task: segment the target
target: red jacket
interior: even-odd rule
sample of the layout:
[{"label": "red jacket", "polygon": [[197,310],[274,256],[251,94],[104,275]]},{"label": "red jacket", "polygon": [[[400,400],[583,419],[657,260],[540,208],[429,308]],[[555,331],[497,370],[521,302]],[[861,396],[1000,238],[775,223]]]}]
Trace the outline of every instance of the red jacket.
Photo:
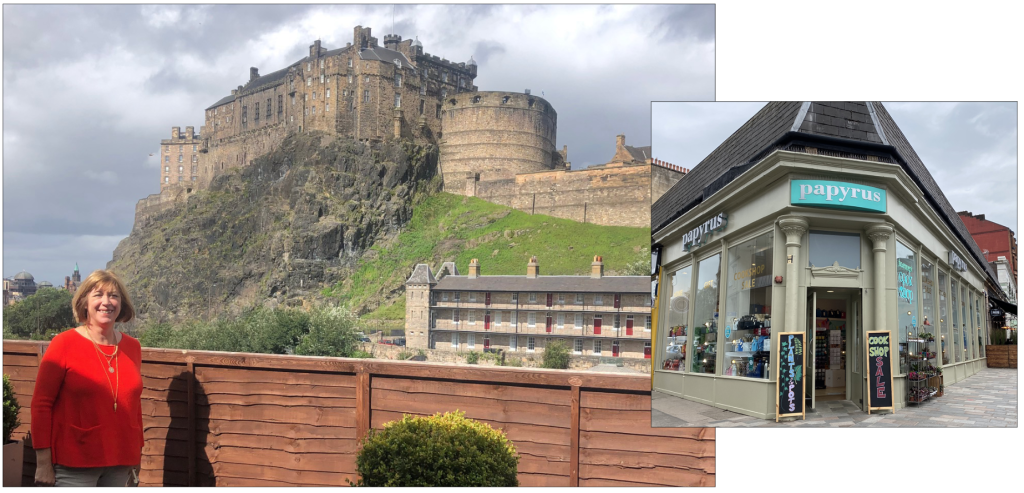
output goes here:
[{"label": "red jacket", "polygon": [[[69,467],[101,467],[123,465],[132,466],[140,464],[143,439],[141,404],[142,383],[141,374],[141,345],[136,339],[123,334],[114,366],[118,373],[109,373],[105,357],[101,356],[88,338],[71,329],[54,337],[44,354],[39,368],[31,406],[31,427],[33,448],[51,448],[53,463]],[[116,412],[113,407],[114,397],[111,386],[118,390]],[[99,345],[109,355],[115,346]]]}]

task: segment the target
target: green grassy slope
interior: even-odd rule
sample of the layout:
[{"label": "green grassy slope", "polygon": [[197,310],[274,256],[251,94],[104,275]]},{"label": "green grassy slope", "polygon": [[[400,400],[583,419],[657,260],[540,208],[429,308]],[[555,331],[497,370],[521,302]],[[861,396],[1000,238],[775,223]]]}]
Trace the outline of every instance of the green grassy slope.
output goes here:
[{"label": "green grassy slope", "polygon": [[324,290],[324,295],[338,298],[352,306],[369,306],[372,310],[364,318],[400,320],[405,316],[404,283],[417,263],[428,263],[435,273],[443,261],[454,261],[463,275],[471,258],[480,259],[482,275],[525,275],[528,258],[537,255],[542,275],[588,275],[594,254],[603,256],[606,275],[626,274],[627,264],[649,266],[650,229],[600,226],[539,215],[532,215],[474,198],[439,192],[416,205],[411,220],[397,237],[386,243],[378,243],[364,259],[355,273],[343,282]]}]

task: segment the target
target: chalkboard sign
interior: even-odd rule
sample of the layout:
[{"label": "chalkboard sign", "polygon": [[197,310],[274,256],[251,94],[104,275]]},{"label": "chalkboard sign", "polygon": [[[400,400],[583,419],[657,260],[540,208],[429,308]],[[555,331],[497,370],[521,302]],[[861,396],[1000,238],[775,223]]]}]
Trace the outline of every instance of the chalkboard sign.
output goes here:
[{"label": "chalkboard sign", "polygon": [[867,408],[869,415],[872,410],[889,409],[894,411],[891,362],[892,348],[891,333],[887,331],[868,331],[866,335],[867,347],[867,358],[868,392],[869,400]]},{"label": "chalkboard sign", "polygon": [[778,334],[779,338],[776,346],[777,350],[778,373],[776,393],[776,422],[779,418],[798,415],[805,419],[804,397],[805,389],[805,359],[804,352],[805,344],[803,332],[783,332]]}]

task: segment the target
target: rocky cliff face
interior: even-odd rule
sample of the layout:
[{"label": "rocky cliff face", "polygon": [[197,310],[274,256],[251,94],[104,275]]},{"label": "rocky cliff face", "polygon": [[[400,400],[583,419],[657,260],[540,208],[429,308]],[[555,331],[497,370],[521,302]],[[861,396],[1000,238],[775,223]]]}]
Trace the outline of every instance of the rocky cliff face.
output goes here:
[{"label": "rocky cliff face", "polygon": [[107,267],[123,277],[141,319],[180,321],[239,311],[241,307],[253,304],[301,304],[320,296],[320,290],[346,277],[372,245],[393,236],[411,217],[414,202],[440,189],[436,147],[397,142],[366,144],[312,133],[288,137],[277,150],[255,160],[251,166],[217,177],[208,191],[201,191],[172,208],[139,222],[128,238],[121,241]]}]

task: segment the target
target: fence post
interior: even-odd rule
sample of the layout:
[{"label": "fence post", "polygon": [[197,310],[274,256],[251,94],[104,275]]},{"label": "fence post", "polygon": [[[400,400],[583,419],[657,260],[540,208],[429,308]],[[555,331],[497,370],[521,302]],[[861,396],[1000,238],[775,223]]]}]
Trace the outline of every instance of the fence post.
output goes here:
[{"label": "fence post", "polygon": [[580,387],[582,380],[577,377],[572,377],[568,380],[571,387],[571,416],[570,439],[570,457],[569,486],[574,487],[579,486],[579,469],[580,447],[579,439],[580,429]]},{"label": "fence post", "polygon": [[358,370],[357,400],[356,404],[357,408],[357,439],[362,440],[367,434],[370,428],[371,423],[370,394],[370,385],[371,377],[369,372],[363,367]]},{"label": "fence post", "polygon": [[187,400],[188,422],[188,486],[196,486],[197,482],[197,435],[195,386],[194,363],[194,357],[186,355]]}]

